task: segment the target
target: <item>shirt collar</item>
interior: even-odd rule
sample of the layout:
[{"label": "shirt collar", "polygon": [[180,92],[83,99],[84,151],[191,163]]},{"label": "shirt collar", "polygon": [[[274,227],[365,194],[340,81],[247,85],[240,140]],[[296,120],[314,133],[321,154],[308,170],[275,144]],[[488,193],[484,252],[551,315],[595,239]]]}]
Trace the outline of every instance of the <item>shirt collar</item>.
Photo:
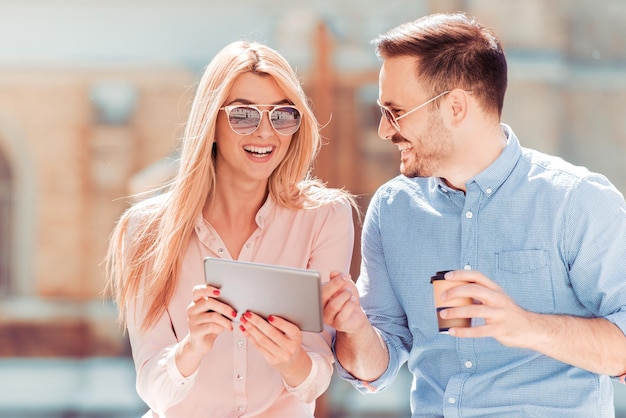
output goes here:
[{"label": "shirt collar", "polygon": [[[511,128],[505,124],[500,124],[507,139],[506,145],[503,151],[500,155],[493,163],[480,173],[466,182],[466,190],[469,190],[469,185],[475,183],[487,196],[491,196],[495,193],[508,177],[513,170],[517,162],[521,155],[521,147],[517,138]],[[446,184],[442,178],[437,177],[433,179],[435,188],[446,194],[457,191]]]},{"label": "shirt collar", "polygon": [[507,139],[506,145],[503,151],[497,159],[488,167],[468,182],[468,186],[472,181],[477,184],[486,195],[491,196],[496,192],[509,176],[518,162],[522,152],[520,144],[516,136],[510,127],[505,124],[500,124]]},{"label": "shirt collar", "polygon": [[268,216],[275,204],[275,202],[271,195],[272,194],[268,194],[266,200],[257,213],[255,217],[255,220],[258,226],[262,229]]}]

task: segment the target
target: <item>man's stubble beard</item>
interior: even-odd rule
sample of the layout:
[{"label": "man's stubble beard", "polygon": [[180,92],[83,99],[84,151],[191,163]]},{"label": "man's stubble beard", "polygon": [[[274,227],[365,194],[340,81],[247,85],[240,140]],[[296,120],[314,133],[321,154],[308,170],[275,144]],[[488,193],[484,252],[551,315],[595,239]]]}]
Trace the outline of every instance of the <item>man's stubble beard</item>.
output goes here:
[{"label": "man's stubble beard", "polygon": [[[432,114],[428,121],[428,129],[421,134],[417,143],[413,143],[413,147],[411,151],[413,161],[411,165],[401,162],[400,169],[401,174],[409,178],[422,177],[430,177],[434,175],[441,164],[443,158],[451,153],[452,147],[450,137],[450,133],[444,128],[440,118]],[[392,143],[405,142],[410,142],[398,133],[392,137]]]}]

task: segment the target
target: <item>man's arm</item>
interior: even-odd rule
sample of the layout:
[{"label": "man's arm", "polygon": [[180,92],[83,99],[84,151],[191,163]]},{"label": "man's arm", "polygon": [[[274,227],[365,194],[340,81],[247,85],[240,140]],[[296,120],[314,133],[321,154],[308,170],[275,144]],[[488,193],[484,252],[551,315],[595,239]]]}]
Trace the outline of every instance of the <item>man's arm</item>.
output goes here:
[{"label": "man's arm", "polygon": [[616,325],[603,318],[584,318],[561,315],[551,315],[530,313],[530,317],[536,329],[533,337],[528,343],[528,347],[558,360],[595,373],[613,376],[623,375],[626,371],[626,336]]},{"label": "man's arm", "polygon": [[348,275],[343,275],[336,273],[331,273],[331,280],[323,285],[322,294],[325,323],[336,329],[335,351],[337,359],[346,370],[356,378],[365,382],[370,382],[376,380],[386,371],[389,361],[389,355],[386,345],[361,308],[356,287]]},{"label": "man's arm", "polygon": [[449,334],[462,338],[492,337],[507,346],[532,349],[560,361],[595,373],[618,377],[626,372],[626,337],[619,327],[604,318],[585,318],[562,315],[540,314],[527,311],[518,306],[504,291],[501,287],[478,271],[465,271],[459,270],[446,275],[447,280],[465,280],[473,283],[466,285],[458,286],[445,292],[444,298],[470,297],[481,303],[464,307],[450,308],[441,312],[442,317],[452,318],[471,317],[485,318],[485,325],[467,328],[452,328]]}]

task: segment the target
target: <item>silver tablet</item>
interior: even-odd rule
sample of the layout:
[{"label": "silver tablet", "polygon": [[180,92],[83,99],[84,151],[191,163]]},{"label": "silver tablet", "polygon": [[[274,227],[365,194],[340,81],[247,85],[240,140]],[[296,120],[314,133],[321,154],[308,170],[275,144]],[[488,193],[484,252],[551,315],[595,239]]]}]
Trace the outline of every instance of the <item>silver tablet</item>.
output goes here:
[{"label": "silver tablet", "polygon": [[241,315],[248,310],[266,318],[270,315],[279,316],[299,326],[302,331],[319,332],[323,330],[323,323],[321,301],[321,277],[318,271],[265,264],[205,257],[204,262],[205,280],[207,284],[220,288],[221,294],[219,299],[230,305],[239,314],[233,321],[239,321]]}]

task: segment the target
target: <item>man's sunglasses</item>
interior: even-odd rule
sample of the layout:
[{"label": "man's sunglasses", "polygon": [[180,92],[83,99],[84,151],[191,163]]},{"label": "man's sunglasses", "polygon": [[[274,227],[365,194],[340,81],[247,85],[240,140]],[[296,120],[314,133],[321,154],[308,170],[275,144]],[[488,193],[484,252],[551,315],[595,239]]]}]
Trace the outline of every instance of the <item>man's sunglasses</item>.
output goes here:
[{"label": "man's sunglasses", "polygon": [[[231,128],[236,134],[243,135],[249,135],[256,131],[260,124],[264,112],[268,112],[270,124],[276,132],[282,135],[291,135],[298,131],[301,123],[301,113],[294,105],[259,105],[235,105],[225,106],[219,109],[225,111],[228,117],[228,121]],[[271,107],[271,109],[260,110],[259,107]]]},{"label": "man's sunglasses", "polygon": [[394,128],[398,132],[400,132],[400,126],[398,121],[405,117],[422,108],[437,99],[451,91],[444,91],[427,101],[415,107],[399,116],[395,116],[391,110],[385,106],[381,104],[380,100],[377,100],[377,103],[380,109],[382,114]]}]

